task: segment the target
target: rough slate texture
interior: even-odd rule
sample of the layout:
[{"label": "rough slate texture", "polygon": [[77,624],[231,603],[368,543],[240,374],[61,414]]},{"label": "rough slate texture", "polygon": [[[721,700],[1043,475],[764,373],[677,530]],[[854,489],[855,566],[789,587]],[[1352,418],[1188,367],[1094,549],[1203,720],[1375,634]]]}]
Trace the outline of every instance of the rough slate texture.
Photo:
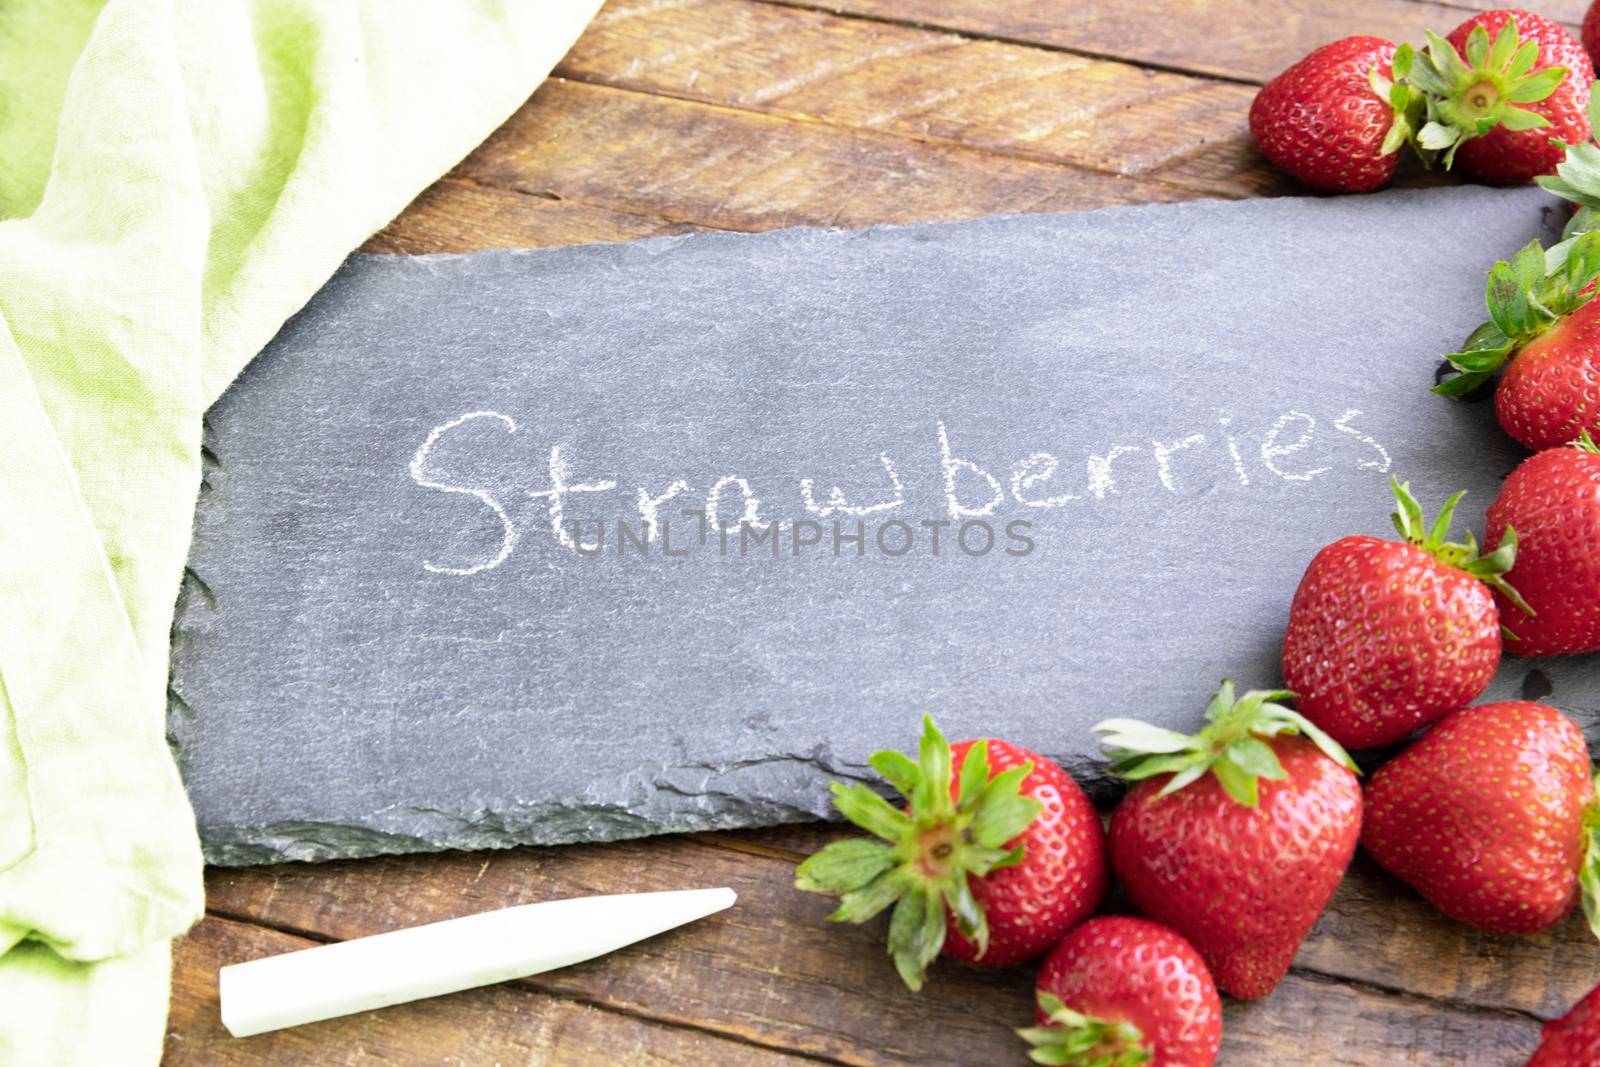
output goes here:
[{"label": "rough slate texture", "polygon": [[[703,235],[561,250],[352,260],[210,413],[216,466],[199,508],[193,583],[179,613],[172,725],[211,860],[232,863],[552,842],[768,823],[825,814],[828,778],[863,775],[870,751],[911,742],[921,711],[932,709],[951,736],[997,733],[1055,756],[1086,781],[1098,774],[1090,725],[1114,714],[1192,728],[1220,677],[1271,686],[1290,595],[1310,555],[1338,534],[1387,531],[1389,470],[1411,478],[1430,511],[1454,488],[1471,490],[1461,518],[1474,524],[1519,456],[1485,404],[1461,405],[1428,395],[1439,358],[1481,318],[1483,269],[1558,220],[1543,193],[1462,188],[1342,199],[1202,203],[842,232]],[[1492,694],[1542,693],[1592,727],[1600,716],[1600,681],[1593,658],[1504,666]],[[698,540],[708,489],[732,476],[746,480],[763,522],[779,521],[782,556]],[[967,555],[945,527],[936,557],[924,522],[951,519],[951,494],[998,535],[988,555]],[[641,502],[683,481],[658,511],[677,557],[616,544],[618,519],[638,535]],[[582,556],[552,533],[552,450],[569,487],[559,506],[585,542],[605,522],[605,549]],[[833,521],[865,523],[864,555],[833,547]],[[724,481],[718,515],[731,524],[746,506],[738,484]],[[1005,533],[1012,520],[1030,521],[1031,553]],[[822,543],[791,550],[808,518]]]}]

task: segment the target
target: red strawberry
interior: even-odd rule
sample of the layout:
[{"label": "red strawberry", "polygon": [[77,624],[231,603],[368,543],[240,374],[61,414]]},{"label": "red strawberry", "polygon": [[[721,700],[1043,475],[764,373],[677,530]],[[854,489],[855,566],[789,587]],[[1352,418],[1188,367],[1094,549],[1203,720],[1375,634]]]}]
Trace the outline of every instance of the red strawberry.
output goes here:
[{"label": "red strawberry", "polygon": [[1392,743],[1482,695],[1498,666],[1501,654],[1500,616],[1489,586],[1505,587],[1502,576],[1515,561],[1516,533],[1508,528],[1498,550],[1481,558],[1469,533],[1465,543],[1445,542],[1460,493],[1448,500],[1431,529],[1424,524],[1421,508],[1408,487],[1392,480],[1398,507],[1392,518],[1405,541],[1391,541],[1365,536],[1347,536],[1322,549],[1311,562],[1294,595],[1282,655],[1283,676],[1302,713],[1347,748],[1372,748]]},{"label": "red strawberry", "polygon": [[1554,171],[1563,158],[1561,143],[1585,142],[1590,134],[1586,110],[1594,69],[1580,43],[1558,23],[1528,12],[1506,9],[1479,13],[1461,24],[1445,40],[1428,33],[1428,47],[1416,55],[1405,76],[1408,85],[1426,95],[1428,120],[1416,137],[1424,149],[1444,152],[1446,167],[1456,158],[1468,173],[1485,181],[1520,183]]},{"label": "red strawberry", "polygon": [[1594,894],[1600,887],[1600,850],[1593,848],[1591,825],[1599,814],[1584,735],[1570,719],[1552,708],[1523,700],[1466,708],[1451,714],[1374,774],[1366,789],[1366,822],[1360,842],[1376,860],[1451,917],[1496,934],[1531,934],[1551,927],[1570,912],[1583,885],[1586,909],[1595,917]]},{"label": "red strawberry", "polygon": [[1115,811],[1109,828],[1112,863],[1138,911],[1184,935],[1203,956],[1224,992],[1241,999],[1257,999],[1271,993],[1337,885],[1355,849],[1363,804],[1353,765],[1339,745],[1296,711],[1275,702],[1293,694],[1253,691],[1236,701],[1232,684],[1225,682],[1205,714],[1209,724],[1193,738],[1124,718],[1098,724],[1117,776],[1137,782]]},{"label": "red strawberry", "polygon": [[1581,24],[1580,39],[1592,62],[1600,52],[1600,0],[1596,0],[1589,7]]},{"label": "red strawberry", "polygon": [[1540,1044],[1525,1067],[1591,1067],[1600,1062],[1600,986],[1597,986],[1561,1018],[1547,1023],[1543,1029]]},{"label": "red strawberry", "polygon": [[1470,335],[1461,351],[1447,357],[1461,374],[1434,388],[1442,395],[1461,395],[1472,391],[1505,367],[1494,398],[1501,428],[1528,448],[1535,451],[1567,444],[1585,430],[1600,432],[1600,302],[1595,302],[1594,280],[1600,275],[1600,232],[1584,232],[1568,243],[1564,262],[1552,273],[1546,273],[1546,251],[1534,240],[1508,262],[1497,263],[1489,272],[1486,299],[1491,317]]},{"label": "red strawberry", "polygon": [[1600,425],[1600,304],[1589,300],[1523,348],[1505,369],[1495,396],[1496,413],[1503,428],[1531,450],[1558,447],[1584,431]]},{"label": "red strawberry", "polygon": [[1030,1057],[1037,1063],[1088,1067],[1092,1065],[1146,1064],[1150,1067],[1208,1067],[1216,1061],[1221,1039],[1221,1002],[1208,968],[1193,947],[1178,934],[1160,925],[1133,917],[1114,916],[1091,919],[1070,933],[1045,960],[1037,984],[1040,1026],[1018,1031],[1035,1048]]},{"label": "red strawberry", "polygon": [[1487,515],[1487,536],[1492,537],[1514,525],[1519,537],[1516,564],[1508,576],[1535,614],[1530,615],[1503,601],[1502,618],[1514,638],[1508,642],[1512,651],[1525,657],[1600,650],[1600,454],[1587,434],[1574,446],[1543,451],[1525,460],[1507,479]]},{"label": "red strawberry", "polygon": [[1268,83],[1256,96],[1249,114],[1250,130],[1265,156],[1280,168],[1315,188],[1341,192],[1367,192],[1382,186],[1392,177],[1408,127],[1396,122],[1397,114],[1389,99],[1395,44],[1377,37],[1356,36],[1319,47]]},{"label": "red strawberry", "polygon": [[873,754],[871,764],[910,801],[907,811],[899,810],[864,785],[833,783],[834,804],[846,818],[889,843],[858,839],[832,843],[799,865],[796,882],[800,889],[839,895],[842,903],[830,919],[862,923],[895,904],[889,928],[889,950],[903,979],[912,990],[921,988],[927,966],[939,953],[992,966],[1005,966],[1042,955],[1094,910],[1107,891],[1109,876],[1103,830],[1096,810],[1074,780],[1055,762],[999,740],[962,741],[952,749],[930,719],[926,719],[917,762],[893,750]]}]

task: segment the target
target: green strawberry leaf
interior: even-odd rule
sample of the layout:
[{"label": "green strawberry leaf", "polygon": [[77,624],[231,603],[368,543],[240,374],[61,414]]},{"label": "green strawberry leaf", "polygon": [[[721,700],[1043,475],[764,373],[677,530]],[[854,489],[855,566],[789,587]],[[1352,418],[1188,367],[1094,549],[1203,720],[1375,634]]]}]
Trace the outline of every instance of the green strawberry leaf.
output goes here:
[{"label": "green strawberry leaf", "polygon": [[1166,774],[1173,776],[1160,788],[1159,797],[1177,793],[1210,772],[1232,800],[1253,808],[1259,801],[1259,780],[1280,780],[1286,775],[1276,752],[1266,740],[1284,735],[1301,735],[1312,741],[1326,756],[1355,773],[1359,773],[1350,757],[1332,738],[1282,702],[1294,699],[1292,692],[1254,690],[1237,697],[1232,681],[1224,681],[1206,709],[1204,728],[1188,737],[1123,719],[1107,719],[1094,727],[1111,762],[1110,774],[1128,781],[1140,781]]},{"label": "green strawberry leaf", "polygon": [[890,846],[866,838],[833,842],[803,862],[797,870],[797,885],[804,890],[842,895],[863,888],[896,864],[898,858]]},{"label": "green strawberry leaf", "polygon": [[1015,1033],[1032,1046],[1029,1056],[1033,1063],[1063,1067],[1135,1067],[1152,1062],[1155,1053],[1137,1026],[1129,1022],[1116,1022],[1088,1015],[1069,1008],[1055,995],[1041,991],[1038,995],[1038,1007],[1049,1021],[1048,1025],[1018,1029]]},{"label": "green strawberry leaf", "polygon": [[1447,380],[1433,387],[1432,392],[1444,396],[1461,396],[1471,393],[1493,377],[1492,373],[1484,372],[1468,372]]},{"label": "green strawberry leaf", "polygon": [[1258,779],[1227,759],[1223,758],[1214,761],[1210,769],[1227,794],[1236,802],[1251,808],[1257,807],[1259,799],[1258,786]]},{"label": "green strawberry leaf", "polygon": [[1033,798],[1012,794],[993,798],[981,808],[970,825],[969,833],[974,843],[987,848],[999,848],[1020,835],[1037,817],[1041,810],[1041,803]]},{"label": "green strawberry leaf", "polygon": [[[840,906],[829,917],[830,921],[856,923],[868,921],[899,900],[907,890],[906,880],[898,870],[892,870],[858,889],[840,894]],[[797,878],[797,888],[808,889],[808,885]],[[809,889],[815,892],[831,892],[824,889]]]},{"label": "green strawberry leaf", "polygon": [[936,886],[922,886],[901,896],[890,918],[889,941],[896,968],[906,985],[913,991],[920,991],[927,968],[943,947],[946,931],[942,896]]},{"label": "green strawberry leaf", "polygon": [[951,807],[949,788],[951,773],[951,756],[948,743],[929,717],[925,717],[923,734],[919,741],[918,765],[920,776],[909,798],[913,807],[926,813]]},{"label": "green strawberry leaf", "polygon": [[990,766],[988,756],[988,741],[984,739],[975,742],[969,749],[959,776],[957,790],[958,798],[957,805],[959,810],[969,810],[979,803],[983,789],[990,779]]},{"label": "green strawberry leaf", "polygon": [[[1505,99],[1513,103],[1526,103],[1542,101],[1550,96],[1559,86],[1567,74],[1567,69],[1563,67],[1548,67],[1526,77],[1514,85],[1505,95]],[[1532,55],[1537,55],[1537,46],[1531,48]],[[1532,46],[1531,42],[1523,47]],[[1507,29],[1512,24],[1508,22]]]},{"label": "green strawberry leaf", "polygon": [[1550,121],[1546,117],[1528,109],[1507,107],[1503,112],[1499,121],[1499,125],[1511,131],[1521,131],[1539,128],[1550,125]]},{"label": "green strawberry leaf", "polygon": [[940,890],[946,906],[955,918],[964,936],[978,944],[981,952],[986,949],[988,941],[988,929],[985,913],[973,894],[969,883],[965,878],[948,880],[940,885]]},{"label": "green strawberry leaf", "polygon": [[1282,780],[1286,774],[1276,754],[1270,746],[1254,736],[1244,738],[1231,744],[1225,752],[1225,759],[1247,775],[1272,780]]},{"label": "green strawberry leaf", "polygon": [[909,796],[918,778],[918,769],[915,763],[901,752],[885,750],[875,753],[869,757],[869,764],[903,795]]},{"label": "green strawberry leaf", "polygon": [[864,785],[858,783],[850,785],[834,782],[831,786],[835,808],[851,823],[879,837],[892,842],[900,840],[912,826],[911,818]]},{"label": "green strawberry leaf", "polygon": [[[1542,187],[1577,204],[1589,207],[1600,207],[1600,148],[1590,141],[1565,147],[1563,161],[1558,164],[1555,175],[1541,176],[1535,180]],[[1590,109],[1595,109],[1596,103],[1591,98]]]},{"label": "green strawberry leaf", "polygon": [[1579,880],[1584,913],[1591,932],[1595,937],[1600,938],[1600,779],[1596,779],[1594,792],[1584,810],[1582,822],[1584,837],[1584,853],[1579,872]]},{"label": "green strawberry leaf", "polygon": [[1109,747],[1121,748],[1144,753],[1179,752],[1187,750],[1192,742],[1188,736],[1133,719],[1119,718],[1104,721],[1094,729],[1104,732],[1103,744]]}]

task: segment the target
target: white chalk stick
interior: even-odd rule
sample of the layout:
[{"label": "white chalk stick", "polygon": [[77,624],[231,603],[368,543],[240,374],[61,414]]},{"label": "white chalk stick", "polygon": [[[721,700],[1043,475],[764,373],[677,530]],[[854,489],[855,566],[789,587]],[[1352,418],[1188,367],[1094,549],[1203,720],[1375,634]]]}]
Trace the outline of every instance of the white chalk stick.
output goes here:
[{"label": "white chalk stick", "polygon": [[547,971],[587,960],[730,907],[737,897],[731,888],[719,888],[576,898],[517,906],[227,966],[220,970],[221,1015],[224,1026],[236,1038],[462,990]]}]

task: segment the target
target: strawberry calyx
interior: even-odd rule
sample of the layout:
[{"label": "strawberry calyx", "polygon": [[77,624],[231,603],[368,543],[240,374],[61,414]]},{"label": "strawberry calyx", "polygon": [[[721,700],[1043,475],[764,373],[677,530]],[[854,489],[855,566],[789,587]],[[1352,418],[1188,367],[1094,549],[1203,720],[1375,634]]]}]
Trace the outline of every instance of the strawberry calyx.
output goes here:
[{"label": "strawberry calyx", "polygon": [[1163,774],[1173,774],[1157,795],[1166,797],[1211,772],[1233,801],[1254,809],[1259,801],[1259,779],[1280,780],[1287,776],[1276,754],[1264,739],[1285,735],[1301,735],[1312,741],[1323,753],[1353,773],[1360,773],[1352,759],[1336,741],[1283,701],[1295,699],[1291,691],[1252,690],[1237,698],[1233,682],[1225,679],[1205,711],[1206,726],[1191,736],[1131,719],[1107,719],[1092,728],[1103,735],[1101,743],[1111,761],[1110,773],[1127,781],[1139,781]]},{"label": "strawberry calyx", "polygon": [[829,919],[860,924],[892,906],[888,950],[902,979],[913,992],[922,987],[927,967],[944,946],[947,908],[964,936],[976,944],[980,958],[986,950],[990,930],[968,880],[1022,862],[1023,846],[1005,847],[1033,822],[1043,808],[1038,800],[1021,794],[1022,784],[1034,768],[1031,760],[991,777],[987,741],[977,741],[968,749],[952,794],[952,756],[950,746],[930,717],[925,717],[917,760],[889,749],[873,754],[868,761],[909,802],[903,811],[863,784],[832,783],[833,805],[850,822],[883,840],[854,839],[832,843],[798,865],[795,883],[798,889],[840,896],[840,906]]},{"label": "strawberry calyx", "polygon": [[1570,443],[1570,447],[1580,451],[1592,454],[1600,454],[1600,447],[1594,440],[1589,431],[1585,429],[1580,433],[1579,437]]},{"label": "strawberry calyx", "polygon": [[1424,153],[1439,158],[1448,170],[1461,143],[1500,127],[1517,132],[1550,125],[1548,119],[1534,111],[1517,105],[1546,100],[1559,86],[1567,74],[1567,67],[1552,66],[1534,70],[1540,54],[1537,42],[1520,40],[1514,19],[1507,19],[1491,43],[1485,27],[1476,25],[1467,36],[1464,54],[1435,33],[1427,32],[1427,46],[1415,53],[1404,79],[1424,97],[1425,122],[1417,132],[1416,142]]},{"label": "strawberry calyx", "polygon": [[1415,61],[1415,51],[1410,44],[1402,44],[1396,50],[1390,64],[1390,76],[1386,76],[1378,63],[1373,66],[1368,75],[1369,85],[1377,96],[1389,103],[1393,116],[1391,125],[1379,150],[1380,156],[1386,156],[1398,150],[1402,145],[1411,144],[1426,163],[1431,161],[1430,154],[1422,149],[1418,142],[1418,129],[1425,119],[1427,95],[1413,87],[1407,79]]},{"label": "strawberry calyx", "polygon": [[[1535,177],[1536,183],[1548,191],[1573,203],[1578,209],[1568,221],[1563,231],[1564,241],[1550,250],[1553,258],[1566,247],[1570,239],[1590,230],[1600,229],[1600,146],[1591,141],[1565,145],[1563,160],[1557,165],[1555,174]],[[1591,130],[1600,129],[1600,101],[1594,94],[1600,82],[1592,83],[1587,115]]]},{"label": "strawberry calyx", "polygon": [[1398,507],[1391,517],[1396,529],[1407,543],[1429,554],[1443,564],[1460,570],[1484,582],[1502,593],[1525,614],[1532,615],[1534,611],[1506,579],[1516,560],[1517,536],[1514,527],[1508,524],[1497,547],[1486,555],[1481,555],[1476,539],[1469,529],[1460,542],[1447,540],[1456,508],[1465,495],[1463,490],[1449,498],[1432,524],[1426,524],[1420,504],[1411,493],[1409,482],[1403,483],[1391,475],[1392,488]]},{"label": "strawberry calyx", "polygon": [[1547,251],[1535,240],[1522,248],[1510,261],[1497,262],[1489,272],[1485,299],[1491,319],[1479,325],[1469,336],[1460,350],[1445,357],[1459,374],[1434,387],[1434,392],[1452,397],[1467,394],[1491,378],[1518,351],[1597,295],[1594,283],[1600,276],[1600,230],[1585,232]]},{"label": "strawberry calyx", "polygon": [[1600,775],[1594,779],[1594,788],[1582,815],[1582,829],[1584,838],[1583,855],[1579,870],[1579,884],[1584,913],[1591,932],[1596,938],[1600,938]]},{"label": "strawberry calyx", "polygon": [[1084,1014],[1067,1007],[1059,998],[1048,993],[1039,993],[1038,1005],[1050,1024],[1020,1029],[1015,1032],[1032,1046],[1029,1057],[1033,1062],[1054,1067],[1136,1067],[1154,1060],[1154,1053],[1139,1027],[1128,1021],[1112,1021]]}]

